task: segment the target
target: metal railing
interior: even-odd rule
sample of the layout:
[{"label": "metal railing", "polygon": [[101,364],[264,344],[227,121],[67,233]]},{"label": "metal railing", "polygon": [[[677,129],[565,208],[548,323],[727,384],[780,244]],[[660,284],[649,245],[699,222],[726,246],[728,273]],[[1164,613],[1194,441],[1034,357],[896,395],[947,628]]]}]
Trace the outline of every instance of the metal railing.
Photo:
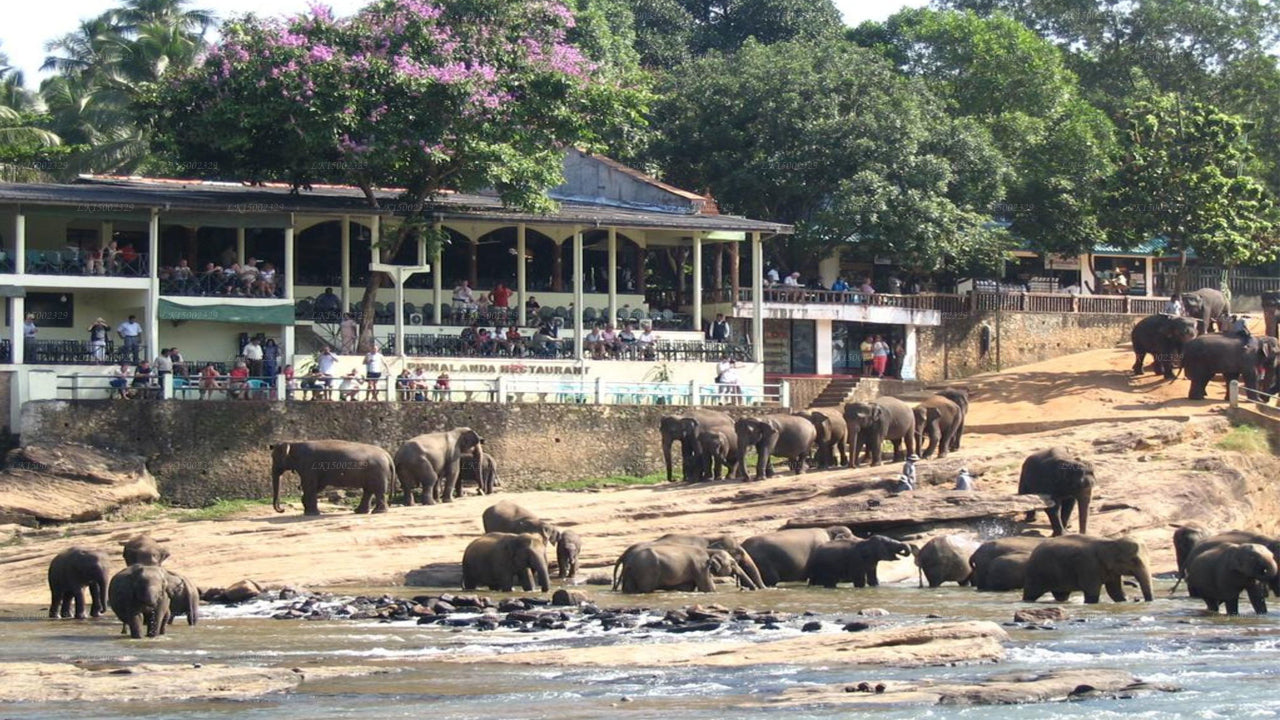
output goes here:
[{"label": "metal railing", "polygon": [[[33,364],[78,365],[134,363],[132,354],[122,346],[109,339],[103,347],[95,348],[86,341],[72,340],[35,340],[27,341],[24,345],[24,363]],[[146,344],[139,344],[137,354],[137,360],[149,359]]]},{"label": "metal railing", "polygon": [[246,284],[240,276],[221,273],[195,273],[190,278],[184,279],[165,277],[163,269],[160,281],[160,295],[198,297],[202,296],[277,299],[283,297],[285,279],[282,273],[277,272],[269,286],[255,282]]},{"label": "metal railing", "polygon": [[[404,352],[407,357],[466,357],[512,359],[573,359],[573,340],[565,338],[556,340],[555,344],[537,348],[532,347],[528,337],[512,341],[493,339],[482,345],[466,342],[459,336],[406,334]],[[597,348],[584,338],[584,351],[589,358],[601,360],[607,359],[637,361],[684,362],[714,362],[726,357],[745,362],[752,358],[752,347],[746,344],[691,340],[658,340],[651,344],[618,342],[611,346]],[[395,335],[387,335],[384,347],[394,347]]]},{"label": "metal railing", "polygon": [[[983,312],[1001,311],[1038,313],[1084,313],[1148,315],[1161,312],[1166,302],[1166,298],[1125,295],[1075,295],[1058,293],[1002,292],[972,292],[964,295],[929,293],[906,295],[873,294],[789,288],[766,288],[762,299],[767,303],[858,305],[939,311],[945,319]],[[712,290],[705,297],[707,302],[727,302],[733,292],[726,290]],[[751,289],[740,289],[737,298],[738,303],[752,303]]]},{"label": "metal railing", "polygon": [[118,253],[113,258],[93,257],[88,252],[73,249],[55,250],[35,250],[27,249],[25,253],[25,272],[29,274],[50,275],[74,275],[128,277],[147,277],[149,273],[149,266],[146,253],[134,253],[127,259]]},{"label": "metal railing", "polygon": [[[1156,273],[1154,277],[1155,292],[1166,297],[1176,292],[1187,292],[1207,287],[1216,289],[1220,287],[1223,273],[1221,268],[1211,267],[1187,267],[1168,272]],[[1248,274],[1247,270],[1237,269],[1227,269],[1227,283],[1233,295],[1243,295],[1258,296],[1267,291],[1280,290],[1280,277]]]}]

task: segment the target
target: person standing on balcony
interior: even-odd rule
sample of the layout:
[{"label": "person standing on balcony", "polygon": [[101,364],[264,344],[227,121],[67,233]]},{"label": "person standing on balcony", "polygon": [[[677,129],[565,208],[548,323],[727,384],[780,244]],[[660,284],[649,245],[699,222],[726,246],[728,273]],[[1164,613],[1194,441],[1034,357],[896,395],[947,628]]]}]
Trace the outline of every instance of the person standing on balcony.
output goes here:
[{"label": "person standing on balcony", "polygon": [[343,313],[339,329],[341,346],[340,350],[342,354],[354,354],[356,349],[359,331],[359,327],[351,313]]},{"label": "person standing on balcony", "polygon": [[900,278],[898,278],[896,274],[891,274],[887,280],[888,288],[887,293],[893,295],[902,295],[902,282]]},{"label": "person standing on balcony", "polygon": [[765,282],[766,287],[773,287],[778,285],[780,281],[780,277],[778,271],[774,266],[770,265],[767,270],[765,276],[766,284]]},{"label": "person standing on balcony", "polygon": [[38,333],[38,329],[35,323],[35,317],[33,313],[26,314],[23,328],[24,340],[24,362],[30,363],[35,361],[35,341]]},{"label": "person standing on balcony", "polygon": [[137,365],[139,360],[140,344],[142,328],[134,315],[130,315],[127,320],[117,327],[117,334],[122,338],[123,344],[122,352],[129,355],[131,363]]},{"label": "person standing on balcony", "polygon": [[243,348],[242,353],[248,367],[250,376],[256,379],[262,377],[263,373],[263,365],[264,353],[262,347],[259,343],[258,339],[255,337],[250,339],[247,345]]},{"label": "person standing on balcony", "polygon": [[316,298],[313,306],[315,320],[321,322],[331,322],[343,318],[341,298],[335,294],[332,287],[326,287],[323,293]]},{"label": "person standing on balcony", "polygon": [[376,342],[370,352],[366,354],[364,361],[366,369],[366,400],[378,400],[378,386],[385,371],[385,365],[384,358]]},{"label": "person standing on balcony", "polygon": [[842,276],[838,276],[830,289],[834,292],[847,292],[851,289],[849,285]]},{"label": "person standing on balcony", "polygon": [[159,386],[163,389],[164,380],[166,376],[172,375],[174,366],[170,354],[170,348],[162,348],[157,356],[153,365],[158,381]]},{"label": "person standing on balcony", "polygon": [[861,359],[861,373],[865,376],[869,376],[873,374],[873,346],[875,335],[866,335],[860,344],[859,348]]},{"label": "person standing on balcony", "polygon": [[1178,294],[1171,295],[1162,312],[1165,314],[1172,315],[1176,317],[1179,317],[1183,315],[1183,307]]},{"label": "person standing on balcony", "polygon": [[877,377],[882,378],[885,376],[890,352],[889,346],[881,336],[875,336],[872,347],[873,363],[873,369]]},{"label": "person standing on balcony", "polygon": [[263,346],[263,375],[271,380],[274,389],[274,380],[279,371],[279,364],[281,352],[278,344],[274,338],[268,338]]},{"label": "person standing on balcony", "polygon": [[103,318],[98,317],[88,330],[89,334],[89,345],[92,362],[96,364],[104,362],[109,327]]},{"label": "person standing on balcony", "polygon": [[497,283],[494,289],[488,293],[488,298],[493,308],[497,309],[495,316],[499,323],[508,321],[508,309],[510,305],[510,299],[514,293],[502,283]]},{"label": "person standing on balcony", "polygon": [[714,320],[711,325],[709,335],[709,339],[714,342],[725,343],[729,341],[731,334],[731,329],[726,319],[722,313],[717,313]]},{"label": "person standing on balcony", "polygon": [[875,289],[871,283],[871,279],[868,277],[864,277],[858,289],[859,292],[868,295],[872,295],[876,293]]}]

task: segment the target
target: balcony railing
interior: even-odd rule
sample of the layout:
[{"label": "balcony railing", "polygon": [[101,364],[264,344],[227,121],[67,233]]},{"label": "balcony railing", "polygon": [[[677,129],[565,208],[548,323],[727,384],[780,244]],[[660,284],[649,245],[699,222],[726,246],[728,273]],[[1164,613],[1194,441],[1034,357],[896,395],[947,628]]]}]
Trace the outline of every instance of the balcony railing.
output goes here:
[{"label": "balcony railing", "polygon": [[[1057,293],[997,292],[975,292],[964,295],[926,293],[910,295],[873,294],[790,288],[766,288],[764,292],[764,303],[848,305],[857,305],[939,311],[944,318],[965,316],[974,313],[1001,311],[1039,313],[1080,313],[1148,315],[1161,312],[1166,302],[1166,298],[1123,295],[1073,295]],[[728,302],[732,296],[731,290],[712,290],[703,296],[707,303]],[[739,289],[737,303],[751,303],[751,289]]]},{"label": "balcony railing", "polygon": [[[125,350],[123,346],[110,340],[101,348],[91,347],[87,341],[71,340],[31,340],[24,345],[24,363],[31,364],[80,365],[133,363],[133,354]],[[144,344],[139,346],[137,353],[137,360],[151,359],[147,352],[147,348]]]},{"label": "balcony railing", "polygon": [[[29,274],[50,275],[106,276],[119,277],[147,277],[150,272],[146,253],[134,253],[127,257],[119,253],[111,258],[95,257],[86,252],[73,249],[51,251],[45,250],[25,250],[25,272]],[[13,263],[6,255],[0,262],[9,272],[13,272]]]},{"label": "balcony railing", "polygon": [[[422,334],[405,334],[405,355],[412,357],[462,357],[520,359],[573,359],[573,339],[559,339],[555,345],[541,349],[532,348],[527,337],[514,342],[493,340],[483,347],[465,343],[460,337]],[[750,361],[752,354],[751,345],[700,341],[659,340],[649,346],[636,342],[619,344],[611,348],[602,348],[598,351],[584,340],[584,346],[587,357],[604,360],[656,361],[671,362],[716,362],[726,356],[742,362]],[[394,347],[394,335],[387,336],[386,347]]]},{"label": "balcony railing", "polygon": [[[1155,293],[1167,297],[1177,291],[1187,292],[1207,287],[1217,289],[1221,286],[1222,269],[1213,267],[1189,267],[1155,275]],[[1280,290],[1280,277],[1252,275],[1236,269],[1227,270],[1228,285],[1233,295],[1260,296],[1263,292]]]}]

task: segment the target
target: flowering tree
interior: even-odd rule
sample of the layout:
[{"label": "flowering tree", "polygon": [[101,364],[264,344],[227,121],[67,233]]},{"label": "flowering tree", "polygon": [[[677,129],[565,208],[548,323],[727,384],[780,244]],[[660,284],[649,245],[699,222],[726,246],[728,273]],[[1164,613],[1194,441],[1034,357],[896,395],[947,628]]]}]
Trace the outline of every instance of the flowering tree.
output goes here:
[{"label": "flowering tree", "polygon": [[[406,239],[423,234],[436,243],[422,212],[433,195],[446,188],[467,192],[492,187],[509,206],[543,213],[555,209],[545,191],[561,182],[562,150],[571,145],[590,147],[622,125],[639,122],[646,95],[599,68],[566,38],[576,22],[571,11],[557,0],[378,0],[351,18],[336,19],[322,6],[288,20],[237,19],[222,27],[222,40],[193,71],[159,89],[147,102],[161,145],[180,158],[216,168],[219,176],[238,180],[291,182],[295,190],[316,182],[349,183],[361,188],[371,208],[381,208],[375,187],[402,187],[398,206],[409,218],[377,248],[386,263]],[[382,274],[372,272],[363,299],[363,345],[372,341],[373,306]]]}]

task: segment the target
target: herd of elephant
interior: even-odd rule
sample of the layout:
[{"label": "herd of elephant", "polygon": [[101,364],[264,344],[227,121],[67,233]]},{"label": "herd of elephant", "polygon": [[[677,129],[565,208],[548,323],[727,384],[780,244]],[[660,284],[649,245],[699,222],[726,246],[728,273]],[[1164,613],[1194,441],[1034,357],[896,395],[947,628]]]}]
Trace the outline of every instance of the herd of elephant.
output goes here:
[{"label": "herd of elephant", "polygon": [[1170,380],[1175,379],[1178,366],[1190,381],[1189,400],[1205,399],[1207,383],[1220,374],[1225,381],[1238,380],[1245,386],[1250,399],[1256,399],[1255,390],[1277,395],[1280,386],[1280,339],[1264,336],[1243,337],[1226,333],[1231,311],[1229,302],[1221,292],[1207,288],[1181,295],[1185,315],[1155,314],[1142,319],[1130,330],[1135,359],[1132,371],[1134,375],[1143,375],[1145,358],[1150,354],[1154,359],[1154,371]]},{"label": "herd of elephant", "polygon": [[660,418],[660,430],[667,481],[674,480],[672,447],[679,440],[684,481],[718,480],[722,476],[747,480],[747,454],[756,451],[755,481],[773,474],[772,457],[786,458],[794,474],[803,473],[810,462],[821,468],[860,467],[864,454],[872,465],[881,465],[884,441],[893,444],[895,461],[914,454],[926,459],[936,453],[939,458],[959,449],[969,405],[968,393],[964,389],[946,388],[912,406],[897,398],[885,396],[869,402],[852,402],[840,407],[818,407],[790,414],[775,414],[735,419],[724,412],[698,408]]},{"label": "herd of elephant", "polygon": [[[1152,601],[1151,575],[1142,542],[1126,537],[1112,539],[1070,534],[1058,537],[1016,536],[981,542],[969,536],[960,534],[935,537],[920,549],[914,560],[931,588],[950,581],[988,591],[1022,590],[1022,600],[1032,602],[1049,593],[1058,602],[1066,601],[1072,592],[1082,592],[1086,603],[1097,603],[1104,588],[1112,601],[1124,602],[1123,577],[1134,577],[1145,601]],[[1190,524],[1176,530],[1173,537],[1178,577],[1186,582],[1189,596],[1203,600],[1210,611],[1217,612],[1224,604],[1228,615],[1238,615],[1239,596],[1245,592],[1256,613],[1267,613],[1265,599],[1268,589],[1280,595],[1276,558],[1280,556],[1280,539],[1236,529],[1214,535],[1198,525]]]},{"label": "herd of elephant", "polygon": [[200,593],[196,585],[186,578],[161,566],[170,555],[168,550],[148,536],[139,535],[123,543],[123,556],[126,567],[108,578],[111,560],[108,554],[100,550],[76,546],[64,550],[53,558],[47,570],[51,595],[49,618],[73,617],[80,619],[85,618],[84,589],[88,587],[90,596],[90,616],[95,618],[104,614],[108,605],[132,638],[155,637],[162,635],[175,616],[186,615],[190,625],[197,624]]}]

